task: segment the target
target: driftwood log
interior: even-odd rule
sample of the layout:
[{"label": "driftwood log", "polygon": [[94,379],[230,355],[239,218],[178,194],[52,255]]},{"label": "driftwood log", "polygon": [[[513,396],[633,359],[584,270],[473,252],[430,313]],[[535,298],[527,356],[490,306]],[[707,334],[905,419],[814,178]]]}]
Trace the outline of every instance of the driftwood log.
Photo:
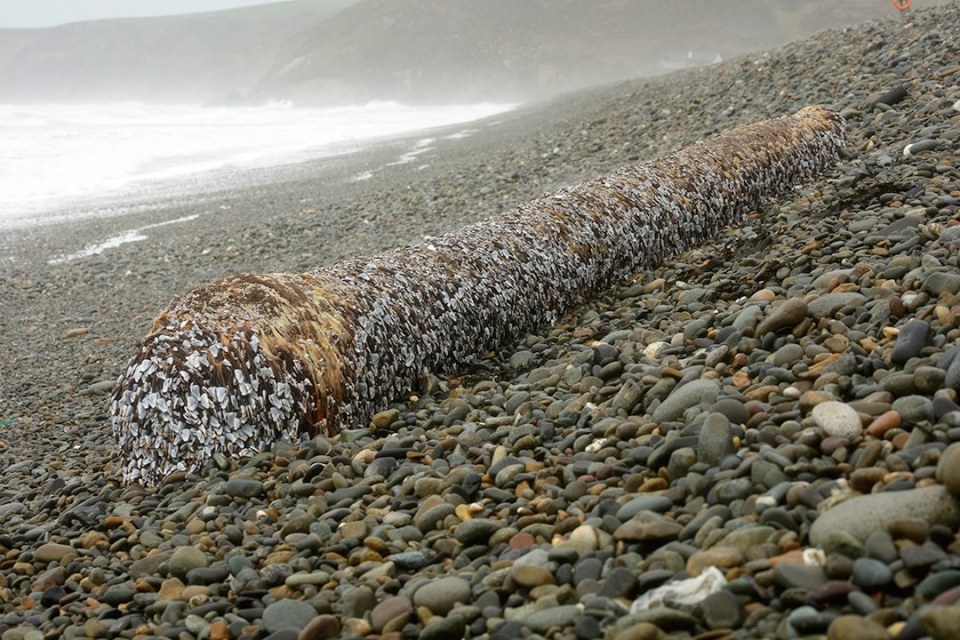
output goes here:
[{"label": "driftwood log", "polygon": [[540,326],[556,322],[567,310],[602,290],[710,238],[792,184],[810,178],[835,161],[843,142],[843,121],[835,112],[811,106],[793,115],[749,125],[696,144],[671,155],[582,183],[438,238],[373,257],[357,259],[302,274],[237,275],[176,297],[156,321],[117,382],[110,410],[125,482],[155,483],[174,470],[198,470],[217,452],[234,457],[250,456],[279,440],[295,441],[302,434],[336,434],[341,427],[365,427],[374,413],[417,386],[424,373],[449,371]]}]

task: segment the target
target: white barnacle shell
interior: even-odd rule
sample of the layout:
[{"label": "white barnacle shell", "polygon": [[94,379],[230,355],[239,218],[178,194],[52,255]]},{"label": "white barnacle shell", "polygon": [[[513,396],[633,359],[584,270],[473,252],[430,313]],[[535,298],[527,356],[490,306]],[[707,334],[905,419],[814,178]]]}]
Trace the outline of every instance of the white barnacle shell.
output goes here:
[{"label": "white barnacle shell", "polygon": [[201,357],[199,353],[195,351],[191,351],[187,356],[184,361],[186,365],[189,370],[194,370],[198,369],[201,365]]}]

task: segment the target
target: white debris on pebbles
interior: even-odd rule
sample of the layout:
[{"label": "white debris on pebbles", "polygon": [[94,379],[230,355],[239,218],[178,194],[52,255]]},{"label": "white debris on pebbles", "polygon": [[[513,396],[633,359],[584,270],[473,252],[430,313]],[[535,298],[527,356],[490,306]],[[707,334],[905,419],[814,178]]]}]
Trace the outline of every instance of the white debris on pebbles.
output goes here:
[{"label": "white debris on pebbles", "polygon": [[127,482],[155,483],[174,470],[196,470],[217,453],[245,457],[279,440],[293,440],[298,432],[334,434],[344,425],[365,424],[391,400],[413,389],[424,374],[454,368],[537,327],[556,322],[569,308],[635,272],[706,241],[770,197],[800,180],[811,178],[837,159],[844,140],[843,121],[836,112],[810,106],[793,115],[742,127],[652,162],[614,172],[416,246],[301,274],[243,275],[217,282],[176,299],[154,322],[154,328],[119,379],[110,412]]}]

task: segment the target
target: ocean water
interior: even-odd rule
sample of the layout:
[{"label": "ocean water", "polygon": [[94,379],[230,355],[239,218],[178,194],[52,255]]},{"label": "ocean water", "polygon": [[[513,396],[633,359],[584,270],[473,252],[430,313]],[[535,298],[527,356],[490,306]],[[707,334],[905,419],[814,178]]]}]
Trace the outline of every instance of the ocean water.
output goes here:
[{"label": "ocean water", "polygon": [[145,193],[160,184],[175,185],[215,171],[275,166],[356,151],[384,139],[431,128],[473,121],[511,109],[511,105],[493,104],[417,107],[390,102],[376,102],[361,106],[321,109],[275,104],[257,107],[217,107],[163,106],[128,103],[89,105],[0,105],[0,230],[54,222],[65,218],[98,215],[97,203],[129,194]]}]

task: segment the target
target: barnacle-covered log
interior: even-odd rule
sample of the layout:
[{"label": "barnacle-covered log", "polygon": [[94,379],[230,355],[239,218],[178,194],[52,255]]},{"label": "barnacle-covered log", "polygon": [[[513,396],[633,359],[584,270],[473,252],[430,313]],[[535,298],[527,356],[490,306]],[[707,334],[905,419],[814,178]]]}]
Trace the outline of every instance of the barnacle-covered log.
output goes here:
[{"label": "barnacle-covered log", "polygon": [[202,287],[175,299],[161,315],[119,379],[110,410],[126,481],[154,483],[175,469],[198,469],[218,451],[230,456],[248,456],[280,440],[294,440],[301,434],[335,434],[343,426],[360,427],[392,400],[412,390],[425,373],[450,370],[537,327],[557,321],[571,307],[603,289],[711,237],[771,196],[800,180],[810,178],[835,160],[843,143],[843,122],[835,112],[810,106],[791,116],[749,125],[656,160],[580,184],[428,242],[302,274],[240,275]]}]

